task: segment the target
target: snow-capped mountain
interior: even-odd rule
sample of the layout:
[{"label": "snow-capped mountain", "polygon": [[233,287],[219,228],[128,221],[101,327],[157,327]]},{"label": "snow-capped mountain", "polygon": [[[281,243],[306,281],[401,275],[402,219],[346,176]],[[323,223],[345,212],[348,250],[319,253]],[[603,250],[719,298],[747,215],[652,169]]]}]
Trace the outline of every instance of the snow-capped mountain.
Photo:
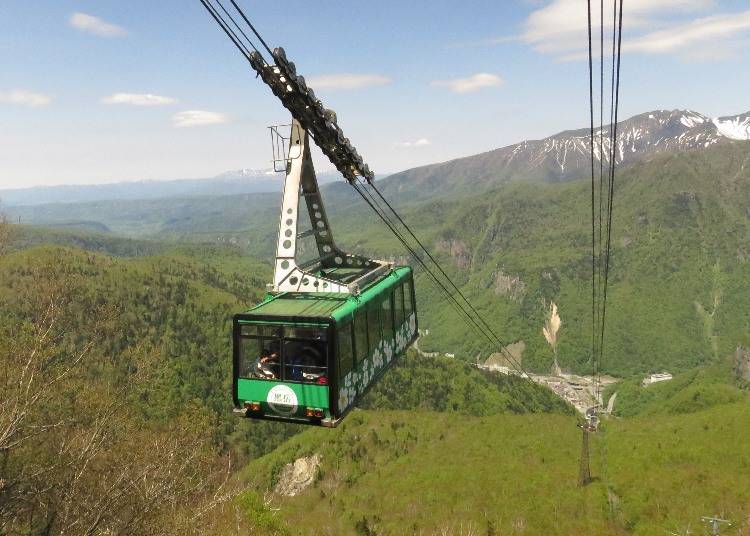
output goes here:
[{"label": "snow-capped mountain", "polygon": [[[473,156],[416,168],[395,174],[386,180],[385,185],[405,195],[413,188],[415,197],[423,197],[431,191],[470,191],[514,180],[533,180],[556,182],[583,177],[590,173],[590,128],[583,128],[564,132],[539,140],[529,140]],[[706,148],[718,144],[750,139],[750,112],[734,116],[712,118],[690,110],[658,110],[637,115],[618,123],[615,157],[618,165],[627,165],[659,153],[674,151]],[[601,158],[608,162],[611,146],[610,127],[606,126],[603,130],[595,129],[594,155],[597,161]]]},{"label": "snow-capped mountain", "polygon": [[[638,115],[618,123],[615,156],[617,163],[626,165],[656,153],[705,147],[731,140],[750,140],[750,112],[735,116],[711,118],[690,110],[659,110]],[[505,161],[505,168],[519,161],[533,172],[540,171],[549,180],[563,180],[579,176],[590,167],[590,129],[582,129],[561,133],[541,140],[527,141],[495,151],[497,157]],[[602,130],[596,128],[594,134],[594,154],[597,161],[601,158],[608,162],[611,145],[611,129],[607,126]]]}]

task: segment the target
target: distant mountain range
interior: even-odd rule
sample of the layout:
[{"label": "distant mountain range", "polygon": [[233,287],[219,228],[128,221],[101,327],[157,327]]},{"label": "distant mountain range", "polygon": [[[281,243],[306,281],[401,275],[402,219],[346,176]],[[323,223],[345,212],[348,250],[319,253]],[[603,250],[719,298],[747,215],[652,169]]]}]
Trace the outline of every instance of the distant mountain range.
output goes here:
[{"label": "distant mountain range", "polygon": [[[480,154],[406,170],[386,177],[377,183],[398,204],[457,194],[472,194],[499,186],[510,181],[561,182],[587,176],[590,172],[590,129],[583,128],[562,132],[540,140],[529,140]],[[0,190],[0,207],[36,206],[49,204],[186,198],[280,192],[283,182],[282,177],[271,170],[242,169],[223,173],[211,179],[187,179],[164,181],[144,181],[97,185],[71,185],[8,190]],[[637,115],[618,123],[616,155],[617,164],[628,165],[663,153],[704,148],[715,145],[750,140],[750,112],[733,116],[712,118],[690,110],[657,110]],[[321,183],[336,182],[326,187],[326,198],[333,207],[356,202],[349,187],[334,170],[317,174]],[[601,132],[596,128],[594,153],[597,160],[603,157],[606,163],[610,145],[610,129],[608,124]]]},{"label": "distant mountain range", "polygon": [[[390,176],[382,184],[387,191],[404,199],[416,198],[423,199],[455,192],[474,193],[478,190],[515,180],[527,180],[547,182],[560,182],[583,177],[590,173],[590,128],[562,132],[540,140],[530,140],[476,155],[407,170]],[[618,164],[628,165],[660,153],[708,147],[712,145],[750,139],[750,112],[739,115],[713,118],[688,110],[658,110],[640,114],[618,123],[617,134],[616,160]],[[597,161],[603,157],[607,163],[610,146],[610,129],[608,124],[603,130],[595,129],[594,153]]]},{"label": "distant mountain range", "polygon": [[[173,198],[279,192],[283,184],[283,176],[270,169],[257,170],[247,169],[228,171],[211,178],[164,180],[149,180],[93,185],[38,186],[29,188],[0,190],[0,205],[7,207],[20,206],[32,206],[55,203],[78,203],[111,200],[127,200]],[[319,183],[331,182],[340,176],[335,171],[318,173]]]}]

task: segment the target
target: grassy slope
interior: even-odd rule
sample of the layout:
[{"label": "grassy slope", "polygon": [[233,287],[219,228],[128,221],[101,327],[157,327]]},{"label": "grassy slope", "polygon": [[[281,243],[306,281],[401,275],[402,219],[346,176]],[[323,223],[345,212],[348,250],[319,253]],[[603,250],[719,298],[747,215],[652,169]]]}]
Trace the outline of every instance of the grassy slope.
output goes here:
[{"label": "grassy slope", "polygon": [[626,417],[656,415],[674,415],[694,412],[721,404],[736,402],[744,399],[748,384],[735,378],[731,359],[721,363],[706,367],[700,367],[675,375],[672,380],[653,384],[644,389],[641,384],[643,377],[639,376],[618,383],[610,387],[605,394],[606,400],[616,391],[617,395],[614,411],[615,415]]},{"label": "grassy slope", "polygon": [[356,412],[336,430],[312,430],[296,437],[270,455],[260,459],[245,470],[244,477],[262,488],[270,484],[280,465],[303,454],[321,452],[323,456],[322,477],[315,487],[297,497],[278,500],[282,515],[295,532],[314,534],[349,534],[364,518],[372,528],[387,534],[400,534],[425,530],[430,533],[446,527],[448,533],[460,533],[472,528],[483,533],[491,523],[502,535],[514,526],[524,526],[530,534],[551,532],[557,527],[570,534],[605,530],[606,524],[595,517],[589,521],[587,514],[592,508],[584,498],[591,496],[594,513],[603,508],[601,495],[591,488],[580,494],[576,486],[579,434],[573,417],[555,415],[471,417],[429,412]]},{"label": "grassy slope", "polygon": [[356,412],[337,430],[314,429],[294,437],[274,452],[250,464],[242,476],[260,490],[268,490],[281,466],[296,457],[316,452],[323,454],[322,470],[315,485],[294,498],[274,497],[273,505],[280,508],[280,517],[293,534],[348,534],[368,528],[376,534],[485,534],[494,529],[498,534],[658,534],[698,525],[700,515],[719,513],[742,524],[750,513],[750,427],[738,425],[745,420],[750,404],[747,400],[681,416],[665,416],[606,422],[605,431],[591,439],[592,472],[599,480],[581,490],[577,484],[581,436],[572,416],[544,415],[472,417],[423,412]]},{"label": "grassy slope", "polygon": [[637,534],[659,534],[664,530],[683,531],[690,523],[695,528],[699,523],[699,516],[718,514],[735,522],[734,534],[750,534],[750,427],[746,425],[750,402],[745,395],[741,401],[687,414],[641,417],[608,423],[604,445],[598,450],[605,455],[607,481],[618,498],[617,516],[621,524]]}]

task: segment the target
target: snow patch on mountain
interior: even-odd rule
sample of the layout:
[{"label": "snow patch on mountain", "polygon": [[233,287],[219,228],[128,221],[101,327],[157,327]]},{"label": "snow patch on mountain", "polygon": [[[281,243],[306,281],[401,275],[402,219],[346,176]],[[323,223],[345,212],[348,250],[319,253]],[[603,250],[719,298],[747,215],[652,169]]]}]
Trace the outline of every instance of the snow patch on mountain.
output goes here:
[{"label": "snow patch on mountain", "polygon": [[680,117],[680,122],[684,125],[689,128],[693,128],[706,122],[706,118],[702,115],[695,113],[689,112]]},{"label": "snow patch on mountain", "polygon": [[716,127],[720,134],[730,139],[737,140],[750,140],[750,114],[744,114],[743,116],[739,116],[719,118],[712,119],[712,122]]}]

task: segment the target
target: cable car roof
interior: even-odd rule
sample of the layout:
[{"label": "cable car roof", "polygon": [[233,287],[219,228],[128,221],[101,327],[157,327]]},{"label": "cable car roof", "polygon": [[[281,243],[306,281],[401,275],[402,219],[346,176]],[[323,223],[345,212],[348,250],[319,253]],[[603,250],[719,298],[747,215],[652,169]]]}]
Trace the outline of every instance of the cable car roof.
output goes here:
[{"label": "cable car roof", "polygon": [[367,287],[356,297],[348,294],[336,293],[293,293],[287,292],[269,296],[265,301],[240,315],[282,317],[304,317],[312,318],[333,317],[337,322],[349,316],[359,307],[381,296],[383,292],[402,282],[411,272],[411,267],[395,267],[391,273],[382,277]]}]

